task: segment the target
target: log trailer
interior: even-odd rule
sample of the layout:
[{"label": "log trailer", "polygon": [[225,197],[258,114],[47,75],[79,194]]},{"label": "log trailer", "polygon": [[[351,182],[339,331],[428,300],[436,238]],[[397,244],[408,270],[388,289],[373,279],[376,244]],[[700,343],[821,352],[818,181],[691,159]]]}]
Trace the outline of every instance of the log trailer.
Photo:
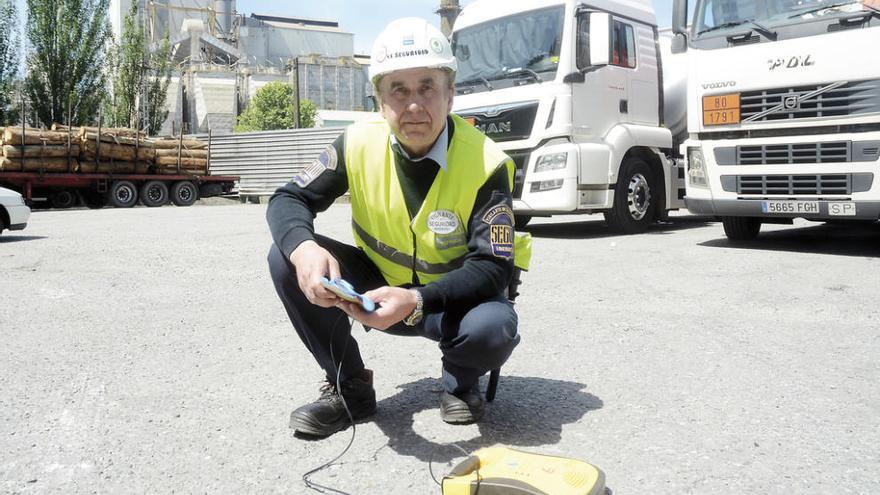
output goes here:
[{"label": "log trailer", "polygon": [[103,173],[9,172],[0,171],[0,185],[20,192],[30,206],[36,201],[46,200],[55,208],[68,208],[79,205],[80,197],[85,205],[91,208],[100,208],[108,205],[123,208],[135,206],[139,199],[143,205],[151,207],[162,206],[170,202],[178,206],[191,206],[198,198],[230,194],[238,176],[213,176],[137,174]]},{"label": "log trailer", "polygon": [[[104,142],[99,130],[95,141],[73,144],[69,137],[65,145],[46,145],[45,137],[42,144],[33,144],[34,139],[38,142],[45,133],[31,131],[31,136],[27,136],[28,129],[17,128],[13,138],[5,140],[3,147],[6,153],[14,152],[19,155],[14,159],[0,158],[0,185],[21,193],[28,205],[45,202],[55,208],[68,208],[83,204],[91,208],[100,208],[107,205],[121,208],[134,207],[139,201],[145,206],[156,207],[171,203],[178,206],[192,206],[199,198],[230,194],[239,180],[239,176],[210,175],[210,135],[197,170],[192,168],[195,159],[187,157],[194,152],[183,149],[184,138],[175,138],[178,148],[163,150],[165,156],[157,157],[154,164],[142,163],[143,155],[137,145],[138,138],[128,141],[130,150],[122,149],[122,145]],[[82,145],[84,150],[95,144],[93,156],[84,154],[81,160],[69,154],[71,149]],[[128,152],[134,161],[112,159],[113,150]],[[30,148],[37,148],[43,155],[37,157],[30,155]],[[69,152],[66,156],[57,156],[63,147]],[[115,141],[126,141],[123,137],[114,136]],[[7,130],[7,135],[13,135],[12,131]],[[105,150],[103,156],[101,152],[102,145]]]}]

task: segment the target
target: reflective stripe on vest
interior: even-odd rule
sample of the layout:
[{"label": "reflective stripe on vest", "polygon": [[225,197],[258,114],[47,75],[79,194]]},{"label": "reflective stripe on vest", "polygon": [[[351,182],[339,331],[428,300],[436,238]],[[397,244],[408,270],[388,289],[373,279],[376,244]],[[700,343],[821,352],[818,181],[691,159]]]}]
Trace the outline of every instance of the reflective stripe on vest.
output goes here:
[{"label": "reflective stripe on vest", "polygon": [[352,221],[353,230],[368,247],[389,261],[410,269],[415,265],[416,270],[422,273],[434,275],[441,275],[453,270],[461,267],[464,262],[464,257],[460,257],[447,263],[432,263],[418,258],[414,258],[387,245],[369,235],[364,229],[359,226],[356,222]]}]

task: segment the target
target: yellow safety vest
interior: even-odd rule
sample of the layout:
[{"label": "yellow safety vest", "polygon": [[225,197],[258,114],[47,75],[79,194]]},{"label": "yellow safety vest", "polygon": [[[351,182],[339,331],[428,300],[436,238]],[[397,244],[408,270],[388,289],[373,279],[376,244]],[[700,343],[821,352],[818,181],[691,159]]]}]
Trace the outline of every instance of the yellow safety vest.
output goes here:
[{"label": "yellow safety vest", "polygon": [[[419,283],[426,284],[461,266],[467,251],[467,231],[477,193],[502,163],[507,167],[510,187],[513,187],[514,166],[509,157],[482,134],[459,117],[453,115],[455,129],[448,150],[447,170],[440,169],[419,211],[410,219],[396,170],[393,151],[390,145],[390,126],[382,119],[363,121],[347,127],[345,139],[345,158],[352,212],[352,225],[355,242],[378,267],[389,285],[397,286],[416,282],[412,273],[417,273]],[[527,270],[531,253],[531,239],[529,235],[513,234],[513,226],[507,229],[500,225],[493,229],[493,245],[500,255],[514,253],[516,267]]]}]

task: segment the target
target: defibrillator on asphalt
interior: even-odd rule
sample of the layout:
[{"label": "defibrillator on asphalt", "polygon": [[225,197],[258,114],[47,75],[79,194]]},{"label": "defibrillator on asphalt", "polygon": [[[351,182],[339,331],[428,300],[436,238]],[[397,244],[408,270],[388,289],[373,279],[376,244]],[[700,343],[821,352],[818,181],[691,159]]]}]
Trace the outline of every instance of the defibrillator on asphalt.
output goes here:
[{"label": "defibrillator on asphalt", "polygon": [[605,475],[600,469],[584,461],[568,458],[530,453],[503,447],[492,447],[479,450],[453,468],[451,472],[444,477],[441,485],[443,495],[599,495],[605,492]]}]

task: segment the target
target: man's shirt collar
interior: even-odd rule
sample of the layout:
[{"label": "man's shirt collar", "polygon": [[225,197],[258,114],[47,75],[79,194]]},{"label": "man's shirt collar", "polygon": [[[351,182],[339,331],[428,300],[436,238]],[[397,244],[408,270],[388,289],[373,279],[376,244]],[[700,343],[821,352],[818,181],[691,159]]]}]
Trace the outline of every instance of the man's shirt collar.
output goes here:
[{"label": "man's shirt collar", "polygon": [[444,172],[447,168],[449,125],[448,120],[434,144],[425,156],[417,158],[411,158],[404,148],[398,141],[392,132],[390,138],[392,149],[396,152],[411,162],[418,163],[425,159],[430,159],[437,163]]}]

